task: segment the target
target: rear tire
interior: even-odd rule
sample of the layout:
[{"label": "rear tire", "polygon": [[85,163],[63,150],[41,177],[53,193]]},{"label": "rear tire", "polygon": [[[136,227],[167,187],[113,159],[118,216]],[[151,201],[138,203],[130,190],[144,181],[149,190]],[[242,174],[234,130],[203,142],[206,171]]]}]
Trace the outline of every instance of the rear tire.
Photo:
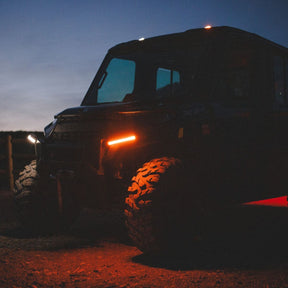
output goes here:
[{"label": "rear tire", "polygon": [[182,220],[184,216],[182,209],[182,191],[185,180],[184,171],[181,160],[171,157],[161,157],[163,158],[154,159],[146,163],[137,171],[137,175],[133,177],[131,185],[128,189],[130,195],[126,198],[125,205],[126,225],[130,236],[133,241],[140,250],[145,253],[151,253],[160,252],[164,250],[169,249],[176,244],[183,235],[182,233],[185,229],[185,225]]}]

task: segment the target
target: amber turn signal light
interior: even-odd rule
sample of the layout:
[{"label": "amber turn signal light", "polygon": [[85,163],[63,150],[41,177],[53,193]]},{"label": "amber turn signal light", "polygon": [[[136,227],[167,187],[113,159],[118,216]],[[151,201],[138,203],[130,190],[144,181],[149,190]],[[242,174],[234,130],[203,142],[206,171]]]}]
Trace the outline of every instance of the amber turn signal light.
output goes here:
[{"label": "amber turn signal light", "polygon": [[134,141],[136,140],[136,136],[134,135],[131,136],[123,138],[121,138],[113,140],[107,142],[108,145],[110,146],[121,143]]}]

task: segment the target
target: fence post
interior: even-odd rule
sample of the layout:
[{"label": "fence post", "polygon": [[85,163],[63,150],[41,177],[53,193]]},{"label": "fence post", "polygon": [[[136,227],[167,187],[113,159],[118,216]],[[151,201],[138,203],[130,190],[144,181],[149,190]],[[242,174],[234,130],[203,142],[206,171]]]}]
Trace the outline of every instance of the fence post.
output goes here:
[{"label": "fence post", "polygon": [[9,135],[7,137],[7,145],[8,163],[8,168],[9,182],[10,190],[13,191],[14,189],[14,184],[13,167],[13,163],[12,146],[12,137],[13,136]]}]

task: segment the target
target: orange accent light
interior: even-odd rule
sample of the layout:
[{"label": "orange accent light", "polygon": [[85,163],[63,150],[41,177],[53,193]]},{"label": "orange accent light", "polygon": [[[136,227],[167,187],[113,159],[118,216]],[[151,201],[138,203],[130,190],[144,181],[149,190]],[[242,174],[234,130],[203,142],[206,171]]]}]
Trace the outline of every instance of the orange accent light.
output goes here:
[{"label": "orange accent light", "polygon": [[134,135],[131,136],[123,138],[116,139],[108,142],[107,144],[110,146],[121,143],[126,142],[134,141],[136,140],[136,136]]},{"label": "orange accent light", "polygon": [[212,28],[212,26],[210,25],[206,25],[204,28],[208,30]]}]

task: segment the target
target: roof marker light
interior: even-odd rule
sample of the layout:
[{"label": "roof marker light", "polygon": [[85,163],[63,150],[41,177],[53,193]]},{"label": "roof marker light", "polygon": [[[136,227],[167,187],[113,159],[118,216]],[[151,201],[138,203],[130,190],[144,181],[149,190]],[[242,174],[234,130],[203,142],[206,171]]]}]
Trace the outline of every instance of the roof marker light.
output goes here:
[{"label": "roof marker light", "polygon": [[142,37],[137,40],[139,41],[144,41],[145,39],[146,38]]},{"label": "roof marker light", "polygon": [[203,28],[207,30],[208,30],[212,28],[212,26],[211,25],[207,25]]},{"label": "roof marker light", "polygon": [[108,142],[107,144],[110,146],[121,143],[126,142],[134,141],[136,140],[136,136],[134,135],[131,136],[123,138],[116,139]]}]

